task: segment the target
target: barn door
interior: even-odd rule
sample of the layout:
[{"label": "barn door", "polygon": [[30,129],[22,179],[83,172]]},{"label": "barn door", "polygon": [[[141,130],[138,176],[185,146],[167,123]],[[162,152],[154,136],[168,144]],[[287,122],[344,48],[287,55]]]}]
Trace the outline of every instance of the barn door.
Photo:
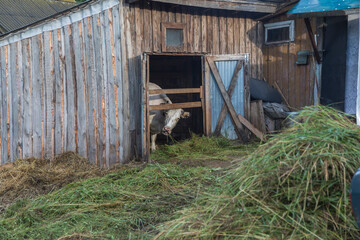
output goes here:
[{"label": "barn door", "polygon": [[213,135],[217,136],[221,135],[230,139],[239,139],[245,141],[246,138],[243,125],[245,119],[248,115],[250,99],[249,88],[249,78],[248,73],[249,63],[247,54],[232,56],[205,56],[205,63],[204,79],[205,87],[205,97],[206,109],[205,113],[206,123],[206,133],[209,135]]}]

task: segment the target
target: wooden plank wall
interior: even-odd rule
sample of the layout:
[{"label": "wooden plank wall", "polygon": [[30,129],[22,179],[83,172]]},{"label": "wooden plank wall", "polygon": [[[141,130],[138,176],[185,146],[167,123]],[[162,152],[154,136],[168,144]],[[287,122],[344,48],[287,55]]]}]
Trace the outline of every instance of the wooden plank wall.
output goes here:
[{"label": "wooden plank wall", "polygon": [[[309,105],[313,105],[314,101],[314,92],[315,72],[314,59],[310,56],[308,65],[296,65],[297,52],[303,50],[308,50],[313,53],[310,40],[308,36],[305,24],[303,19],[297,19],[295,22],[295,41],[290,43],[271,45],[264,45],[264,79],[274,87],[276,87],[275,83],[276,81],[286,99],[291,107],[297,109]],[[288,20],[285,15],[273,19],[268,22],[276,22]],[[316,32],[316,18],[312,22],[313,31]]]},{"label": "wooden plank wall", "polygon": [[186,53],[197,54],[211,54],[216,55],[250,53],[251,77],[263,78],[263,57],[262,48],[263,36],[262,25],[247,17],[246,13],[195,8],[157,3],[143,3],[129,4],[122,0],[117,6],[58,29],[44,32],[38,35],[0,47],[0,96],[2,100],[0,107],[1,148],[0,155],[2,163],[32,156],[52,158],[57,154],[67,151],[76,151],[102,167],[124,162],[133,156],[140,156],[142,147],[141,107],[142,97],[141,59],[144,52],[161,53],[161,22],[186,23],[188,40]]},{"label": "wooden plank wall", "polygon": [[124,65],[123,61],[120,41],[122,37],[121,29],[124,19],[120,17],[121,13],[119,6],[115,7],[67,26],[22,40],[0,48],[0,96],[1,100],[0,109],[0,125],[1,133],[0,152],[1,164],[16,160],[17,158],[40,157],[52,158],[56,155],[66,151],[76,151],[91,161],[101,166],[108,166],[126,161],[130,156],[128,125],[129,125],[127,76],[123,74],[122,69]]},{"label": "wooden plank wall", "polygon": [[188,43],[186,53],[211,54],[230,54],[249,53],[251,60],[251,77],[263,78],[263,56],[262,52],[263,40],[263,28],[262,23],[259,23],[247,17],[245,13],[229,11],[213,10],[150,2],[144,2],[133,4],[126,4],[124,9],[126,18],[125,30],[128,36],[126,45],[131,48],[128,52],[128,59],[140,56],[142,52],[161,53],[161,22],[170,22],[183,23],[187,24],[187,30]]},{"label": "wooden plank wall", "polygon": [[130,128],[136,136],[137,141],[133,142],[137,147],[137,151],[141,151],[141,118],[137,117],[141,115],[141,110],[137,106],[141,105],[141,66],[141,56],[143,52],[162,54],[162,34],[161,23],[168,22],[185,23],[188,42],[186,50],[183,54],[205,54],[216,55],[249,53],[251,66],[250,77],[263,78],[263,25],[249,18],[246,13],[240,12],[198,8],[167,4],[152,2],[141,1],[134,4],[124,4],[125,32],[126,58],[128,63],[126,71],[129,78],[130,100],[130,114],[131,124]]}]

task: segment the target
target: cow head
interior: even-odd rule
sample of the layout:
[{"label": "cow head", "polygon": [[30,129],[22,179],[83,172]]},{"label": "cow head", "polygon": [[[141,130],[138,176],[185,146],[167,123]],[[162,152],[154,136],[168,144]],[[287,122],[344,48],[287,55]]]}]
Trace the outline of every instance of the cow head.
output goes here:
[{"label": "cow head", "polygon": [[188,112],[184,112],[184,110],[182,109],[175,109],[173,110],[169,110],[166,112],[164,112],[165,116],[165,125],[162,130],[162,133],[165,135],[170,135],[173,129],[181,118],[186,118],[190,117],[191,114]]}]

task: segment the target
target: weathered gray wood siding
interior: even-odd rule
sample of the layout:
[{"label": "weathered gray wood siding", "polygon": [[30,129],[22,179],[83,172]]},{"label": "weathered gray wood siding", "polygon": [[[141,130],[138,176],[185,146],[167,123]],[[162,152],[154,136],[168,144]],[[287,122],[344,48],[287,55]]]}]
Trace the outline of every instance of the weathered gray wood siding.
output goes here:
[{"label": "weathered gray wood siding", "polygon": [[186,24],[186,46],[183,54],[193,54],[216,55],[238,54],[249,53],[250,57],[250,69],[249,73],[251,77],[263,79],[263,24],[248,17],[250,15],[243,12],[228,11],[202,8],[198,8],[153,2],[142,1],[132,4],[122,3],[122,9],[125,21],[124,24],[126,50],[124,52],[128,61],[125,71],[129,79],[130,99],[130,116],[131,122],[130,129],[134,140],[133,144],[140,153],[141,135],[141,118],[137,117],[141,115],[141,108],[139,108],[141,101],[141,56],[144,52],[162,54],[162,23],[181,23]]},{"label": "weathered gray wood siding", "polygon": [[[130,120],[129,107],[129,95],[128,78],[123,71],[127,60],[123,61],[122,50],[124,44],[122,40],[124,33],[121,27],[124,21],[119,4],[115,6],[58,28],[5,44],[0,47],[0,96],[1,100],[0,109],[0,150],[1,164],[16,160],[17,158],[40,157],[52,158],[57,154],[68,151],[76,151],[94,163],[104,166],[110,166],[116,163],[123,163],[129,159],[131,150],[129,124]],[[51,25],[51,21],[45,24]]]},{"label": "weathered gray wood siding", "polygon": [[229,11],[211,10],[156,3],[143,2],[134,4],[125,3],[125,0],[99,0],[72,12],[21,31],[0,40],[0,96],[2,100],[0,107],[0,150],[1,163],[32,156],[50,158],[57,154],[67,151],[76,151],[94,163],[106,166],[124,162],[135,156],[141,156],[142,142],[142,106],[141,56],[145,52],[162,53],[162,34],[161,23],[168,22],[185,23],[188,37],[185,54],[202,54],[216,55],[249,53],[251,64],[250,72],[252,77],[263,78],[262,25],[247,17],[246,13]]}]

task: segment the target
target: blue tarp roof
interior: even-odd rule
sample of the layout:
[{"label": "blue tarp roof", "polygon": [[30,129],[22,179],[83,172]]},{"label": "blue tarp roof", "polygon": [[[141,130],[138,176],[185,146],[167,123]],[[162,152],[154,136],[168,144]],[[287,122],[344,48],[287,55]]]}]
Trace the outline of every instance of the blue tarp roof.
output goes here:
[{"label": "blue tarp roof", "polygon": [[300,0],[300,2],[287,13],[290,14],[294,14],[311,13],[326,12],[333,11],[346,10],[350,9],[359,8],[360,4],[360,0]]}]

